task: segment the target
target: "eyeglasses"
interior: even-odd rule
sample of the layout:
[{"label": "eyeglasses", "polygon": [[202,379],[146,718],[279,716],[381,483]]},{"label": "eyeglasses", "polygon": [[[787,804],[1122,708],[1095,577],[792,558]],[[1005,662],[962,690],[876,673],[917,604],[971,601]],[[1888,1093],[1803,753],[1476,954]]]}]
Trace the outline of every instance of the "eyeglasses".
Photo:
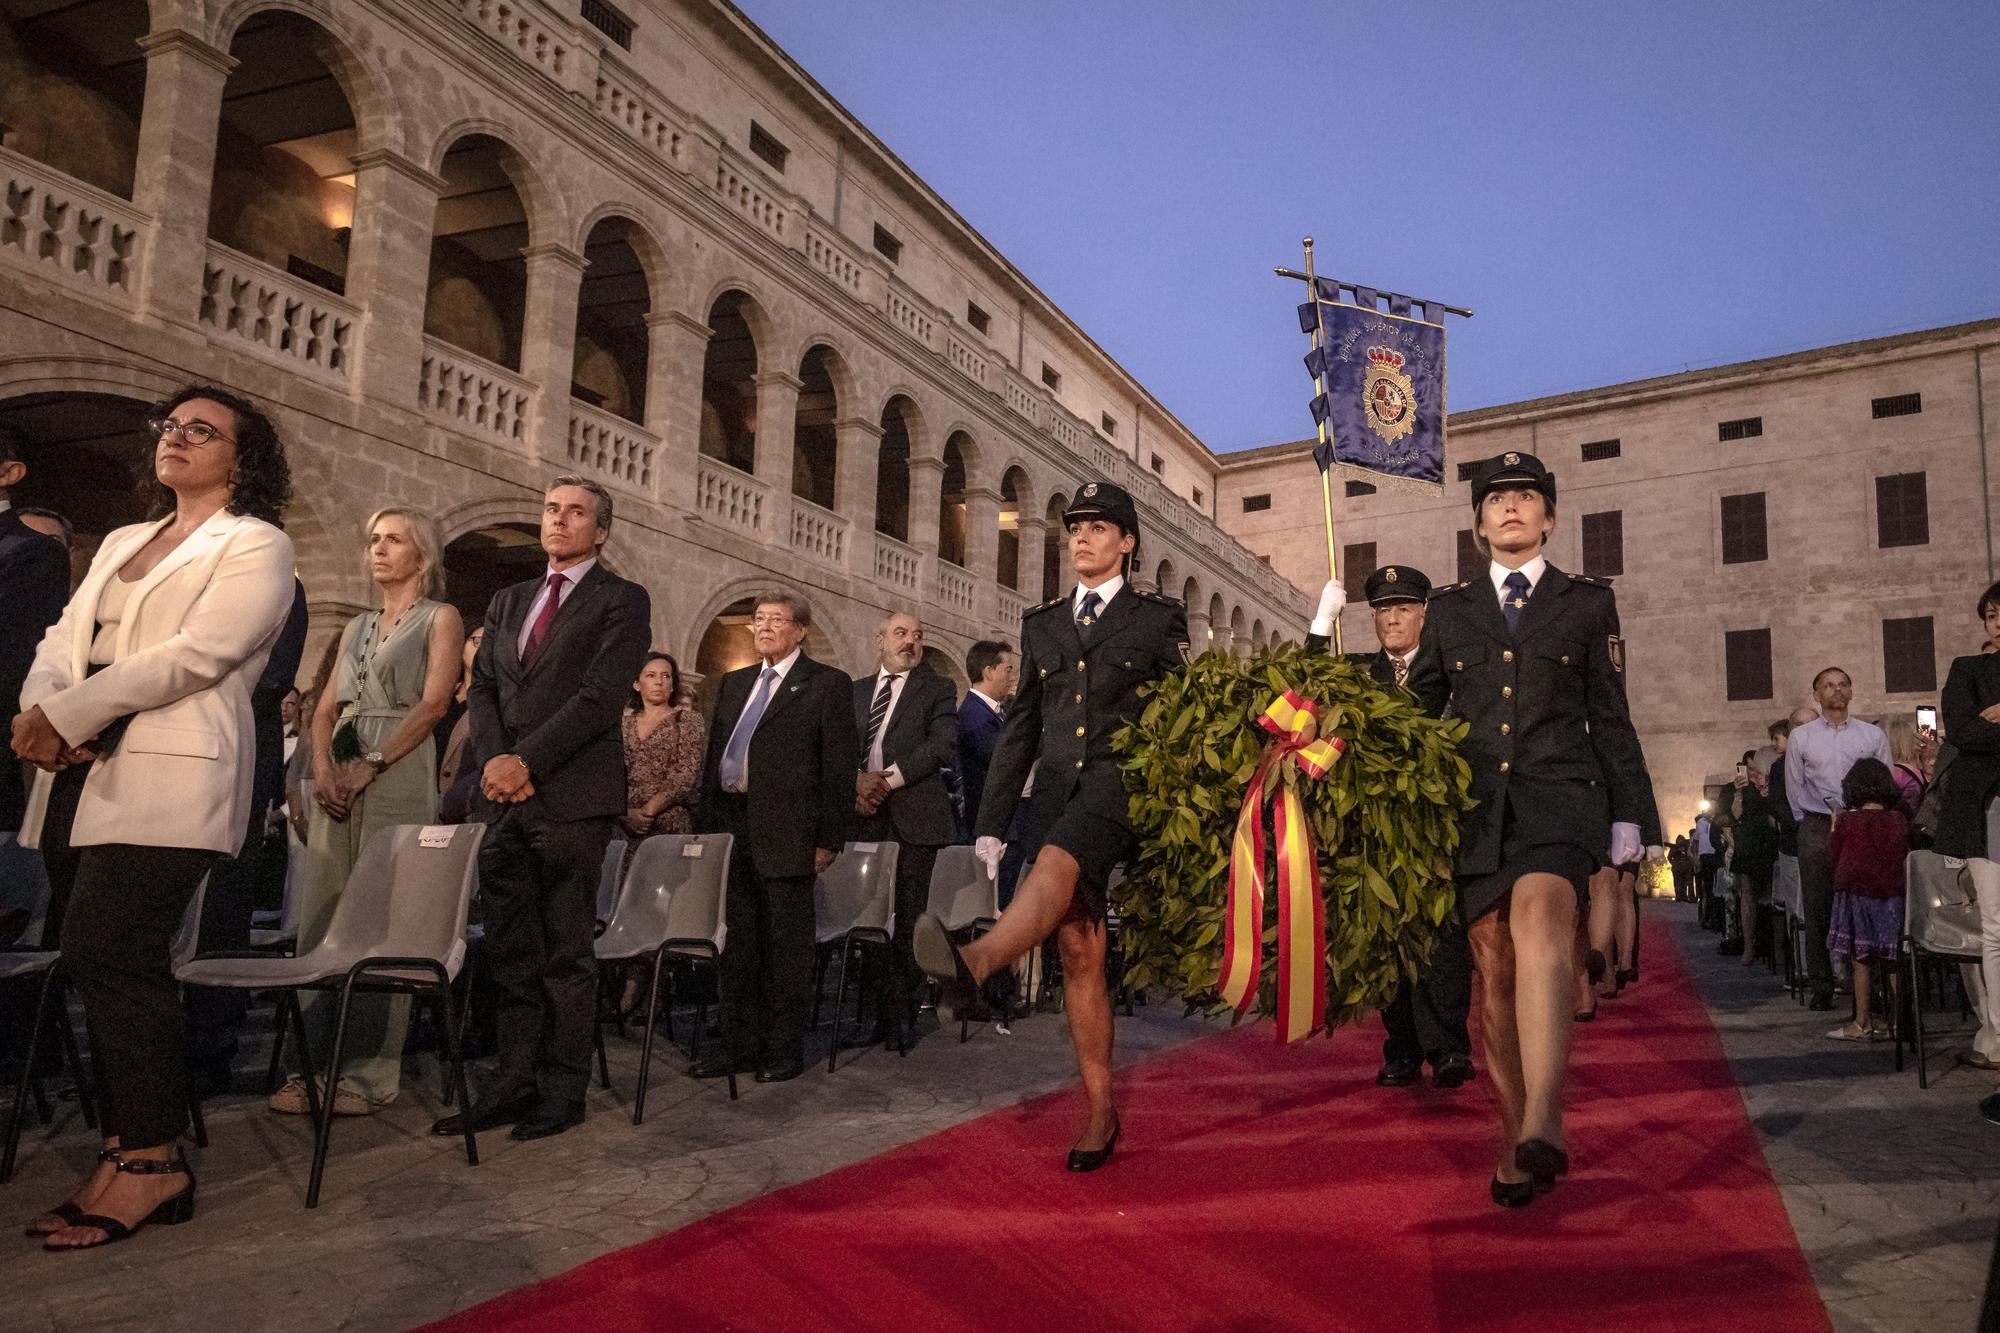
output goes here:
[{"label": "eyeglasses", "polygon": [[794,623],[790,616],[781,613],[776,615],[762,614],[753,616],[751,623],[753,627],[765,627],[782,628]]},{"label": "eyeglasses", "polygon": [[205,447],[217,438],[233,444],[234,440],[211,425],[198,419],[185,422],[170,417],[165,419],[149,420],[147,424],[150,432],[157,439],[163,439],[169,435],[178,432],[183,442],[195,447]]}]

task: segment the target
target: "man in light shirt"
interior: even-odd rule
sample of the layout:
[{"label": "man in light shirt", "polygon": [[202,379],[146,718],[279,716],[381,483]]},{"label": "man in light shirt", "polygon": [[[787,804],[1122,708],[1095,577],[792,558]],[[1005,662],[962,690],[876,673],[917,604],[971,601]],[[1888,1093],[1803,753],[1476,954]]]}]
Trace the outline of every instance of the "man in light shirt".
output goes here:
[{"label": "man in light shirt", "polygon": [[1886,738],[1878,726],[1847,715],[1852,697],[1852,680],[1842,668],[1826,667],[1814,677],[1813,688],[1820,716],[1793,729],[1787,738],[1785,789],[1791,811],[1798,824],[1798,860],[1806,940],[1806,962],[1811,992],[1810,1009],[1825,1011],[1832,1009],[1833,979],[1827,940],[1833,901],[1833,867],[1829,849],[1832,816],[1840,809],[1842,784],[1856,760],[1874,757],[1886,766],[1891,762]]}]

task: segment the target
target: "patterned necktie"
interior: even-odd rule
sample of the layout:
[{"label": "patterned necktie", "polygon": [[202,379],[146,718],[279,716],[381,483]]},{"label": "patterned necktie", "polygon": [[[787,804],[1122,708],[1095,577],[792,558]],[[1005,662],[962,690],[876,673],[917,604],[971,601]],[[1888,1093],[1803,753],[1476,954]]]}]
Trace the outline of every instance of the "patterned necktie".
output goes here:
[{"label": "patterned necktie", "polygon": [[864,764],[874,752],[876,744],[890,710],[894,684],[900,679],[900,674],[891,674],[883,677],[871,704],[866,741],[862,751]]},{"label": "patterned necktie", "polygon": [[548,576],[546,600],[529,631],[522,655],[523,666],[532,666],[546,646],[561,600],[561,589],[566,580],[562,573],[552,573]]},{"label": "patterned necktie", "polygon": [[1509,573],[1503,581],[1504,590],[1501,601],[1501,611],[1511,632],[1517,629],[1520,618],[1527,604],[1530,588],[1527,577],[1517,570]]},{"label": "patterned necktie", "polygon": [[724,790],[740,791],[745,789],[747,756],[752,737],[768,705],[777,677],[776,669],[767,665],[761,673],[758,686],[745,707],[728,741],[719,765],[719,776]]},{"label": "patterned necktie", "polygon": [[1087,638],[1091,628],[1096,622],[1098,609],[1102,604],[1102,600],[1097,592],[1093,590],[1085,593],[1076,611],[1075,620],[1080,636]]},{"label": "patterned necktie", "polygon": [[1408,668],[1406,661],[1400,657],[1394,657],[1392,660],[1394,679],[1398,686],[1405,684]]}]

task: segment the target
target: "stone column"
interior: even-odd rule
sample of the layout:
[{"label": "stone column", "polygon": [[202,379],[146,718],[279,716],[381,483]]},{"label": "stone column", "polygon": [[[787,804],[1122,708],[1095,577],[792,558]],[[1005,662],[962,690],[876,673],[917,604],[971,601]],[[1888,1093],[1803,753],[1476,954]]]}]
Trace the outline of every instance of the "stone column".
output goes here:
[{"label": "stone column", "polygon": [[769,540],[780,549],[791,549],[792,491],[797,407],[803,381],[789,372],[773,370],[756,375],[756,440],[755,475],[771,489],[767,507]]},{"label": "stone column", "polygon": [[965,494],[966,516],[965,568],[972,576],[974,616],[984,623],[996,619],[998,602],[996,570],[998,539],[999,492],[977,482],[968,484]]},{"label": "stone column", "polygon": [[208,223],[223,87],[237,60],[188,31],[177,29],[149,34],[138,42],[146,57],[145,89],[133,189],[133,204],[152,218],[140,271],[140,303],[154,318],[187,325],[198,323],[204,275]]},{"label": "stone column", "polygon": [[1209,622],[1206,614],[1189,607],[1187,614],[1188,634],[1191,654],[1198,655],[1209,650],[1212,646],[1208,638]]},{"label": "stone column", "polygon": [[910,502],[909,545],[935,559],[940,548],[940,510],[944,462],[941,456],[913,457],[908,461]]},{"label": "stone column", "polygon": [[835,510],[852,522],[851,567],[864,577],[872,577],[874,566],[874,548],[879,458],[883,433],[880,423],[857,417],[842,417],[835,422],[838,457]]},{"label": "stone column", "polygon": [[1034,603],[1042,600],[1042,576],[1047,529],[1046,518],[1039,512],[1032,513],[1026,508],[1033,500],[1025,499],[1016,502],[1021,508],[1017,519],[1018,557],[1016,591]]},{"label": "stone column", "polygon": [[706,321],[679,311],[649,313],[646,320],[649,336],[645,427],[662,440],[663,456],[656,471],[656,495],[663,502],[693,513],[695,506],[705,352],[713,333]]},{"label": "stone column", "polygon": [[526,269],[526,290],[520,362],[521,374],[536,386],[536,407],[529,438],[530,451],[548,466],[562,467],[567,451],[576,328],[581,276],[588,262],[582,255],[561,245],[545,244],[523,249]]},{"label": "stone column", "polygon": [[356,199],[347,275],[348,298],[366,312],[357,365],[361,388],[368,397],[401,404],[416,403],[422,359],[431,244],[437,200],[446,182],[408,159],[387,150],[372,150],[356,157]]}]

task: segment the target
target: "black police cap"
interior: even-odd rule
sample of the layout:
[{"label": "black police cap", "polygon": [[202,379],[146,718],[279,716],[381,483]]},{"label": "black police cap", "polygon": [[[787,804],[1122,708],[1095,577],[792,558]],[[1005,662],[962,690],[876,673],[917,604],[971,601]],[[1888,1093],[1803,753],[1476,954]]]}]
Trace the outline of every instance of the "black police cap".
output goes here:
[{"label": "black police cap", "polygon": [[1556,499],[1555,477],[1536,456],[1523,452],[1509,451],[1482,461],[1476,465],[1472,486],[1472,503],[1476,510],[1489,492],[1508,486],[1529,486],[1543,494],[1550,502]]},{"label": "black police cap", "polygon": [[1420,571],[1405,565],[1392,565],[1379,568],[1366,579],[1364,587],[1366,601],[1371,606],[1384,606],[1409,602],[1422,603],[1426,601],[1432,586],[1430,580]]},{"label": "black police cap", "polygon": [[1063,515],[1063,523],[1066,528],[1080,520],[1101,519],[1116,523],[1122,531],[1138,537],[1140,533],[1136,505],[1130,494],[1121,487],[1108,481],[1091,481],[1079,488]]}]

